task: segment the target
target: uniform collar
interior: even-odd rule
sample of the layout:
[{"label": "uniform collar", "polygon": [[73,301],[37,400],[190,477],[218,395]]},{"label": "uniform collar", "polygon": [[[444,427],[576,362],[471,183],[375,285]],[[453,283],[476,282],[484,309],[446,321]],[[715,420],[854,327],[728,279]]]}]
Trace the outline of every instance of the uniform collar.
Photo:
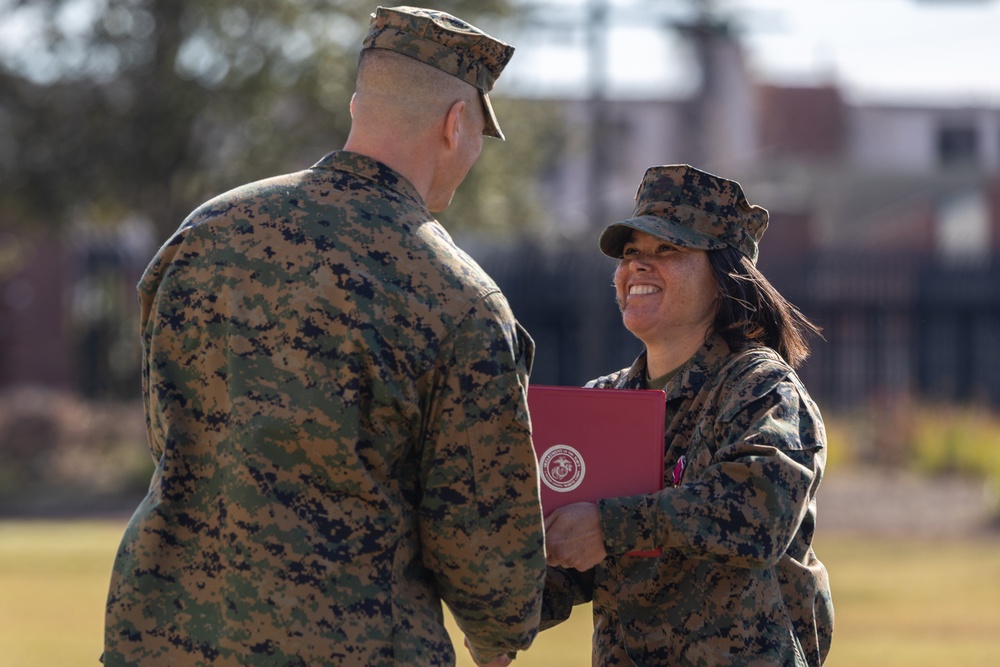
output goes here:
[{"label": "uniform collar", "polygon": [[329,153],[313,166],[313,169],[323,169],[347,172],[372,182],[379,186],[391,189],[403,197],[409,199],[422,208],[426,208],[425,202],[415,187],[406,178],[390,167],[383,163],[362,154],[342,150]]},{"label": "uniform collar", "polygon": [[[691,397],[697,395],[710,379],[716,376],[731,356],[731,352],[726,342],[715,333],[709,335],[702,347],[689,359],[667,383],[665,390],[667,400],[684,397]],[[647,360],[645,350],[637,358],[627,372],[618,382],[619,388],[639,389],[645,387],[645,380]]]}]

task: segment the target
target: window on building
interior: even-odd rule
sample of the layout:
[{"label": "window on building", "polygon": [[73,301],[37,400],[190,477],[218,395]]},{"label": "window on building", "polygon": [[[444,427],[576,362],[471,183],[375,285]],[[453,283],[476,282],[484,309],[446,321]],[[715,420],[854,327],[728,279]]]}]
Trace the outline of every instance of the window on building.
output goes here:
[{"label": "window on building", "polygon": [[949,125],[940,128],[938,134],[938,154],[940,163],[946,165],[973,165],[978,163],[979,157],[979,139],[977,129],[971,126]]},{"label": "window on building", "polygon": [[992,237],[989,201],[981,190],[971,189],[954,193],[939,200],[937,208],[936,224],[936,239],[939,256],[949,263],[984,263],[989,261],[992,247]]}]

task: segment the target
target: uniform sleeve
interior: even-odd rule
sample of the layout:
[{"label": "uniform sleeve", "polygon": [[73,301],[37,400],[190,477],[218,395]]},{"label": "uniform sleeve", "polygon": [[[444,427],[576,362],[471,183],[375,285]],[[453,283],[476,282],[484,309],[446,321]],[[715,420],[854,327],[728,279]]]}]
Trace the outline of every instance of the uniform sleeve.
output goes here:
[{"label": "uniform sleeve", "polygon": [[546,576],[540,630],[546,630],[561,623],[570,617],[574,606],[592,601],[593,597],[594,577],[595,572],[593,568],[585,572],[556,567],[549,567]]},{"label": "uniform sleeve", "polygon": [[161,407],[154,397],[155,393],[151,385],[152,357],[154,353],[154,336],[157,323],[154,311],[157,307],[157,300],[165,298],[159,290],[165,275],[169,270],[172,262],[185,238],[182,228],[163,245],[143,274],[137,288],[140,311],[140,338],[142,347],[141,366],[142,393],[147,431],[147,440],[154,463],[158,462],[164,451],[163,434],[166,430],[163,420]]},{"label": "uniform sleeve", "polygon": [[539,623],[545,569],[544,538],[536,462],[532,446],[527,408],[527,376],[534,345],[515,323],[504,298],[497,293],[479,302],[445,344],[439,362],[422,458],[422,491],[420,525],[424,563],[434,574],[439,595],[446,602],[478,659],[486,662],[504,653],[526,649],[534,639]]},{"label": "uniform sleeve", "polygon": [[676,549],[691,557],[724,561],[737,567],[762,568],[773,566],[786,551],[803,521],[815,511],[814,495],[825,465],[825,433],[817,408],[790,370],[778,368],[750,373],[726,387],[711,418],[694,434],[688,451],[693,454],[681,484],[651,495],[612,499],[601,502],[601,522],[609,552],[620,554],[632,549]]}]

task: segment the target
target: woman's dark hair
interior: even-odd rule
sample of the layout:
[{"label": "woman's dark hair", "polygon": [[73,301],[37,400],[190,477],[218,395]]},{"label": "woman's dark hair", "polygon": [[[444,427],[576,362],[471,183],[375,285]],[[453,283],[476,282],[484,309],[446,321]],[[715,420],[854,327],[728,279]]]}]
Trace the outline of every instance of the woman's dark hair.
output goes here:
[{"label": "woman's dark hair", "polygon": [[755,345],[764,345],[775,350],[794,368],[799,367],[809,355],[808,334],[819,335],[821,329],[807,318],[778,292],[750,260],[733,247],[708,251],[708,257],[720,294],[713,326],[714,331],[724,338],[732,351],[741,351]]}]

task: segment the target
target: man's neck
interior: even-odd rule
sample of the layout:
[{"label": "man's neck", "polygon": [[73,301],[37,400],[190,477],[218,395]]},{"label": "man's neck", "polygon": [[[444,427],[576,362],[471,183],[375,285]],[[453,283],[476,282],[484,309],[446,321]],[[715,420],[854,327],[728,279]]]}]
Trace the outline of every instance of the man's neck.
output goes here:
[{"label": "man's neck", "polygon": [[408,180],[426,203],[434,176],[435,163],[430,151],[417,147],[410,142],[394,140],[390,133],[383,132],[372,138],[369,133],[358,131],[353,127],[344,146],[344,150],[367,156],[388,166]]}]

